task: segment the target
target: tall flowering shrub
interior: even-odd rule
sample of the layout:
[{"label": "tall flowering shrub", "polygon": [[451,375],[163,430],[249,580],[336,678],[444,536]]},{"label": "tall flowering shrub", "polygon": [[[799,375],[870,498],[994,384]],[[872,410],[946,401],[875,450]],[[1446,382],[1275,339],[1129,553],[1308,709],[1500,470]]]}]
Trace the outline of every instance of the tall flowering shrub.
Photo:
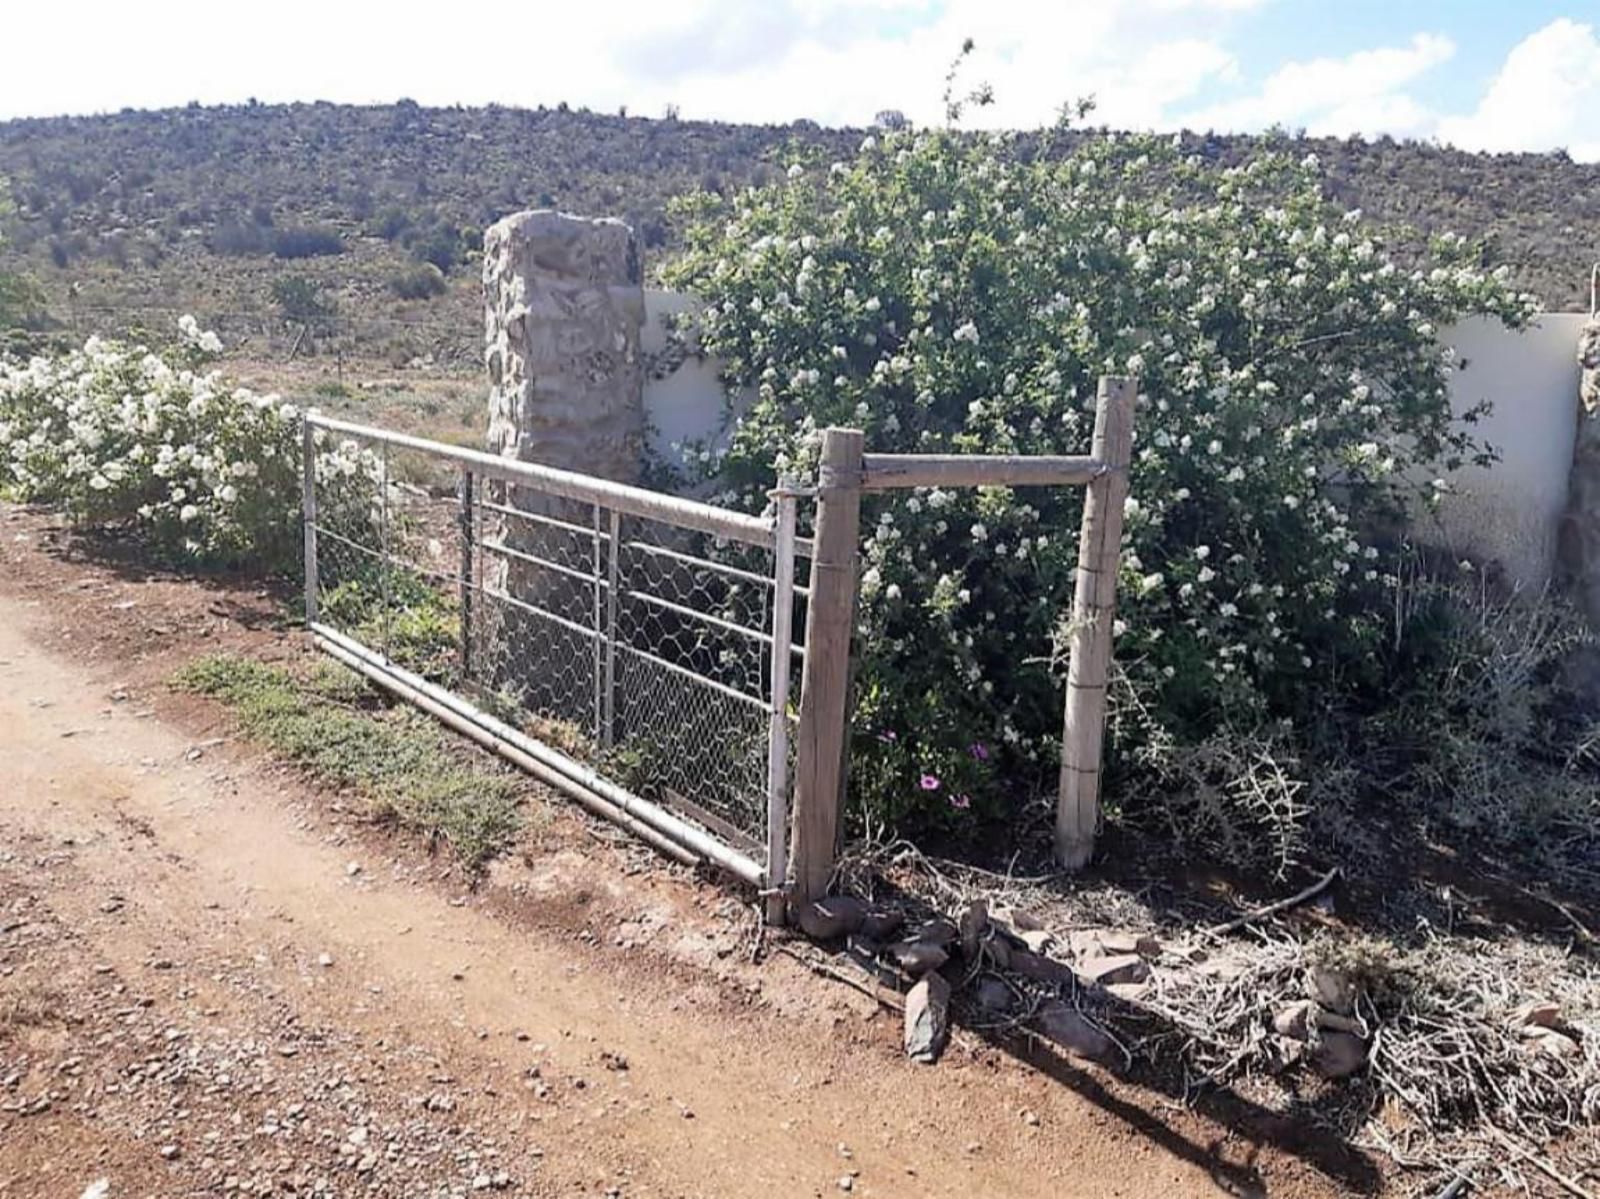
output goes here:
[{"label": "tall flowering shrub", "polygon": [[[233,385],[207,366],[223,347],[215,335],[184,316],[176,346],[163,350],[91,337],[82,349],[57,357],[35,357],[23,365],[0,362],[0,492],[19,499],[55,504],[85,523],[121,525],[174,556],[215,564],[249,562],[267,569],[294,568],[300,548],[300,411],[276,398]],[[377,485],[372,463],[352,444],[322,447],[318,463],[325,517],[334,522],[367,521]]]},{"label": "tall flowering shrub", "polygon": [[[775,472],[803,475],[814,465],[820,428],[834,423],[864,428],[869,451],[1047,454],[1087,452],[1098,375],[1135,374],[1141,388],[1114,652],[1126,679],[1111,751],[1124,776],[1164,747],[1199,744],[1227,728],[1267,729],[1291,740],[1328,688],[1360,689],[1386,612],[1403,511],[1435,500],[1451,467],[1491,455],[1450,412],[1446,379],[1464,364],[1437,331],[1465,314],[1486,314],[1515,326],[1529,320],[1534,302],[1478,268],[1479,246],[1440,236],[1425,264],[1397,264],[1357,212],[1336,212],[1321,193],[1316,162],[1269,154],[1236,169],[1210,168],[1158,138],[1095,138],[1064,154],[944,131],[868,137],[850,162],[795,161],[775,185],[688,203],[687,249],[666,277],[706,300],[698,336],[755,402],[733,412],[726,450],[705,457],[727,500],[760,509]],[[956,818],[999,801],[1030,766],[1047,776],[1058,754],[1062,616],[1069,610],[1082,494],[1077,490],[925,489],[871,501],[865,513],[854,789],[874,816]]]}]

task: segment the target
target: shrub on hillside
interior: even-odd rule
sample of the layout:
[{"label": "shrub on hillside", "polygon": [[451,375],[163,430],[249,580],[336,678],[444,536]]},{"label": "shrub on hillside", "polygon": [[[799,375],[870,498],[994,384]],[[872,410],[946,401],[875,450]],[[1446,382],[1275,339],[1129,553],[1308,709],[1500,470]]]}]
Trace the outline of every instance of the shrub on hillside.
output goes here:
[{"label": "shrub on hillside", "polygon": [[[868,137],[850,162],[794,161],[781,181],[726,202],[704,195],[685,205],[687,251],[667,278],[706,299],[699,336],[726,364],[729,383],[756,396],[709,467],[730,502],[762,508],[774,474],[808,472],[824,425],[862,427],[870,450],[973,453],[1084,453],[1098,375],[1138,375],[1142,398],[1125,532],[1116,653],[1138,718],[1113,725],[1113,771],[1153,779],[1141,758],[1153,745],[1192,747],[1243,736],[1293,752],[1332,696],[1371,695],[1385,686],[1372,657],[1392,606],[1401,519],[1418,486],[1429,503],[1451,467],[1491,456],[1451,414],[1446,378],[1464,363],[1437,335],[1443,324],[1476,313],[1521,326],[1535,304],[1477,268],[1478,247],[1446,235],[1418,270],[1396,266],[1375,233],[1325,201],[1315,163],[1269,154],[1224,170],[1181,156],[1169,138],[1098,138],[1019,157],[1004,138],[941,131]],[[1001,806],[1009,781],[1032,769],[1048,787],[1059,738],[1062,615],[1070,609],[1082,492],[924,489],[872,500],[864,513],[855,783],[875,819],[963,819],[971,809]],[[1239,856],[1285,860],[1303,822],[1297,780],[1256,824],[1250,754],[1203,763],[1224,809],[1240,821]]]},{"label": "shrub on hillside", "polygon": [[297,259],[338,255],[344,252],[344,244],[338,232],[330,228],[322,226],[296,226],[268,231],[272,252],[279,259]]},{"label": "shrub on hillside", "polygon": [[[53,504],[84,523],[128,526],[161,552],[207,564],[231,565],[246,562],[267,570],[294,569],[300,557],[300,411],[276,398],[236,386],[205,366],[221,349],[221,341],[185,316],[178,345],[163,352],[140,345],[91,338],[82,349],[56,358],[36,357],[25,365],[0,365],[0,492],[21,500]],[[322,448],[317,461],[323,517],[337,528],[356,529],[369,520],[377,475],[370,455],[348,443]]]},{"label": "shrub on hillside", "polygon": [[425,300],[445,293],[449,289],[441,269],[430,263],[424,263],[412,268],[400,271],[389,279],[389,287],[400,298],[410,300]]}]

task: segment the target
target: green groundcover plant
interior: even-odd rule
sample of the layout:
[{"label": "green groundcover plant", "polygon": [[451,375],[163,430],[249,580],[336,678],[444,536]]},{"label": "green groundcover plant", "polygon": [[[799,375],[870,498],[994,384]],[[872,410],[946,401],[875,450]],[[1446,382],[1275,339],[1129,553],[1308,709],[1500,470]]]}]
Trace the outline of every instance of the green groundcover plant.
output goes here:
[{"label": "green groundcover plant", "polygon": [[[1436,503],[1453,468],[1493,457],[1449,403],[1448,377],[1466,365],[1439,330],[1471,314],[1523,326],[1536,303],[1481,267],[1481,246],[1439,235],[1425,262],[1402,265],[1389,257],[1377,232],[1324,197],[1317,161],[1270,153],[1225,170],[1185,157],[1170,138],[1102,136],[1076,143],[924,130],[868,137],[851,160],[828,163],[796,153],[781,180],[724,201],[706,194],[685,202],[687,251],[665,271],[667,281],[704,299],[695,334],[724,363],[732,401],[727,438],[692,455],[728,502],[760,510],[775,474],[803,476],[813,465],[822,427],[859,426],[874,451],[1049,454],[1087,452],[1098,376],[1136,375],[1140,394],[1114,648],[1121,676],[1111,750],[1116,775],[1160,781],[1151,759],[1235,730],[1292,753],[1329,699],[1378,695],[1406,516]],[[1058,753],[1064,615],[1070,608],[1082,498],[1080,490],[933,489],[876,498],[865,509],[853,790],[872,820],[958,822],[1012,808],[1024,779],[1046,788]],[[1209,770],[1251,770],[1223,754]]]}]

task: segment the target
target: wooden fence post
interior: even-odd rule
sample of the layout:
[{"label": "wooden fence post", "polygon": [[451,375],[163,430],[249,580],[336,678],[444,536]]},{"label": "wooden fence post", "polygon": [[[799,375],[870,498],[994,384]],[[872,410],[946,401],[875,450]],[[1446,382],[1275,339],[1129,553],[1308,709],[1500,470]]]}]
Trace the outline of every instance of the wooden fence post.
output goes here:
[{"label": "wooden fence post", "polygon": [[863,433],[854,429],[828,428],[822,434],[813,558],[811,567],[799,725],[796,748],[796,779],[792,858],[794,898],[802,903],[825,895],[834,868],[847,735],[850,656],[856,597],[862,473]]},{"label": "wooden fence post", "polygon": [[1055,839],[1057,859],[1068,870],[1082,869],[1092,857],[1098,823],[1108,668],[1110,663],[1124,501],[1128,493],[1136,383],[1130,378],[1106,377],[1100,379],[1091,456],[1112,468],[1088,485],[1082,522],[1072,617]]}]

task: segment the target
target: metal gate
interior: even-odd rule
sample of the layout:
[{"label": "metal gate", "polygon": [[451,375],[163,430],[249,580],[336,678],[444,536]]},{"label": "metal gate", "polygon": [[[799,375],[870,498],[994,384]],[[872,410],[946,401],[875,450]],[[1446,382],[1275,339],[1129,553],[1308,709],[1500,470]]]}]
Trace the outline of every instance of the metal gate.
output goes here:
[{"label": "metal gate", "polygon": [[803,656],[795,610],[808,591],[795,583],[795,561],[812,550],[796,533],[798,491],[776,488],[767,515],[756,517],[688,499],[310,414],[304,431],[305,599],[309,627],[325,651],[677,858],[715,863],[769,894],[777,911],[787,866],[792,725]]}]

